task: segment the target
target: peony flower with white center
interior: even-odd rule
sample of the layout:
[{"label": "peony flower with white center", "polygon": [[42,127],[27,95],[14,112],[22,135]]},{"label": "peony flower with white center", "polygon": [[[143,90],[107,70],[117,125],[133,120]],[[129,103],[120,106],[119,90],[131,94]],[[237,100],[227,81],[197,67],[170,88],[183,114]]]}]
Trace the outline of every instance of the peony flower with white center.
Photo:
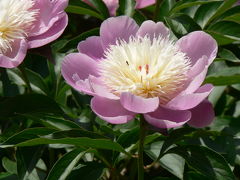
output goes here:
[{"label": "peony flower with white center", "polygon": [[[119,6],[119,0],[103,0],[103,1],[106,5],[108,9],[111,16],[115,16],[116,14],[116,12]],[[135,8],[138,9],[144,8],[148,6],[152,5],[157,1],[155,0],[134,0],[136,1]],[[89,5],[93,5],[88,1],[90,0],[82,0],[85,2],[89,4]]]},{"label": "peony flower with white center", "polygon": [[58,38],[62,34],[64,30],[67,25],[68,19],[67,15],[64,10],[68,4],[68,0],[4,0],[0,0],[0,67],[10,68],[17,67],[24,59],[29,48],[36,48],[47,44]]},{"label": "peony flower with white center", "polygon": [[66,56],[62,64],[62,74],[67,83],[79,91],[93,96],[91,103],[92,110],[101,118],[110,123],[117,124],[125,123],[133,119],[136,114],[143,114],[147,122],[159,128],[170,128],[180,126],[186,123],[194,127],[204,127],[211,123],[214,117],[214,112],[211,104],[206,98],[214,87],[210,84],[202,84],[206,75],[209,66],[216,56],[217,50],[217,43],[211,36],[202,31],[195,31],[183,37],[176,42],[169,39],[169,29],[161,22],[146,21],[139,27],[133,19],[125,16],[120,17],[110,18],[104,21],[100,28],[100,36],[89,37],[84,41],[79,43],[78,48],[79,52],[70,54]]}]

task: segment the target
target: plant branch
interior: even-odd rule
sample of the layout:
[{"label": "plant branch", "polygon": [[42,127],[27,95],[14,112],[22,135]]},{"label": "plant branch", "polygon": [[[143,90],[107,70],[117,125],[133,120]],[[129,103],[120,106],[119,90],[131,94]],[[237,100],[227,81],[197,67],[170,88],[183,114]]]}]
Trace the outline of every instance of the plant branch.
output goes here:
[{"label": "plant branch", "polygon": [[146,123],[144,118],[143,115],[141,115],[140,120],[140,127],[139,138],[138,155],[138,180],[144,180],[144,168],[143,157],[144,145],[144,141],[146,134]]}]

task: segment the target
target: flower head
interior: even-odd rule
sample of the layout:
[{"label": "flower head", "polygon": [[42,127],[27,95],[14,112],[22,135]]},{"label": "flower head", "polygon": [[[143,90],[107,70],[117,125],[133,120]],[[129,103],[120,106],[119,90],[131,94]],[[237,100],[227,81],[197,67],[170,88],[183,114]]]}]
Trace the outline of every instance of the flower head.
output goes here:
[{"label": "flower head", "polygon": [[162,104],[168,102],[177,92],[183,88],[184,83],[187,79],[187,73],[190,67],[190,62],[187,56],[183,53],[169,40],[160,36],[152,39],[146,35],[143,37],[130,37],[129,42],[119,40],[116,45],[110,45],[109,49],[106,50],[104,59],[99,64],[100,75],[107,88],[114,94],[119,95],[124,92],[130,92],[135,95],[147,98],[159,97]]},{"label": "flower head", "polygon": [[216,56],[217,50],[217,45],[215,40],[209,35],[201,31],[193,32],[183,37],[176,42],[169,39],[169,31],[162,22],[145,21],[139,28],[133,19],[125,16],[110,18],[103,22],[100,29],[100,36],[91,37],[79,43],[78,47],[79,53],[73,53],[66,56],[62,65],[62,73],[68,84],[80,91],[93,96],[91,103],[91,108],[98,116],[107,121],[114,124],[125,123],[133,119],[136,114],[144,114],[145,119],[151,124],[160,128],[168,128],[180,126],[187,123],[195,127],[202,127],[207,125],[212,121],[214,114],[211,104],[206,99],[213,87],[211,84],[201,85],[204,80],[207,70],[209,66]]},{"label": "flower head", "polygon": [[67,16],[63,9],[68,5],[68,0],[5,0],[1,0],[0,3],[0,61],[0,67],[11,68],[18,66],[23,60],[26,54],[27,48],[34,48],[42,46],[54,40],[60,36],[64,30],[67,24]]}]

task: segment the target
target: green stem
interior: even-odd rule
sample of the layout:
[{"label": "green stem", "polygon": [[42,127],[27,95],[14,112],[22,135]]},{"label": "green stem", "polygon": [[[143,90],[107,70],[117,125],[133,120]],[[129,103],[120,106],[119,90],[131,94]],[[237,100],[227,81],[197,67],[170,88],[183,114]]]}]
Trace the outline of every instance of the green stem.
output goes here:
[{"label": "green stem", "polygon": [[144,180],[144,168],[143,157],[144,145],[144,141],[146,134],[146,123],[144,118],[143,115],[141,115],[140,120],[140,127],[139,138],[138,155],[138,180]]},{"label": "green stem", "polygon": [[25,68],[23,64],[22,63],[19,67],[18,65],[18,68],[22,74],[22,77],[24,81],[25,82],[27,87],[27,91],[28,93],[32,93],[33,92],[31,87],[30,82],[27,76],[27,74]]}]

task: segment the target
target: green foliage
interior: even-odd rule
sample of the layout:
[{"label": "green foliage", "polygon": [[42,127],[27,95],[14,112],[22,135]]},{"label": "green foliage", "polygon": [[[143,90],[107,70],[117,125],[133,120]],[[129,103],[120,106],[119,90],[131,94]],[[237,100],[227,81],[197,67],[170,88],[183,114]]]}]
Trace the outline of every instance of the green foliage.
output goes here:
[{"label": "green foliage", "polygon": [[[17,68],[9,69],[0,68],[0,125],[1,129],[0,138],[0,157],[1,161],[0,170],[0,180],[59,180],[75,180],[80,179],[84,180],[111,179],[137,179],[137,150],[139,143],[139,125],[138,118],[128,123],[121,125],[115,125],[109,124],[95,115],[90,108],[91,97],[78,92],[65,83],[60,73],[62,58],[69,53],[77,51],[78,43],[92,36],[98,36],[101,22],[110,16],[107,8],[104,2],[100,0],[89,0],[90,5],[80,0],[70,0],[66,11],[69,17],[69,24],[63,35],[54,42],[47,46],[29,51],[24,61],[23,66],[33,93],[29,90],[21,70]],[[235,6],[236,0],[158,0],[157,4],[141,9],[135,9],[136,2],[132,0],[120,0],[116,15],[125,15],[133,17],[139,25],[146,20],[162,21],[171,30],[171,39],[176,40],[193,31],[203,30],[213,36],[218,44],[218,55],[210,67],[204,83],[212,83],[215,87],[209,99],[214,106],[216,117],[213,123],[208,127],[200,129],[191,128],[186,125],[180,128],[166,130],[149,127],[144,144],[145,179],[160,180],[174,180],[178,179],[199,180],[234,180],[240,178],[240,62],[240,6]]]}]

